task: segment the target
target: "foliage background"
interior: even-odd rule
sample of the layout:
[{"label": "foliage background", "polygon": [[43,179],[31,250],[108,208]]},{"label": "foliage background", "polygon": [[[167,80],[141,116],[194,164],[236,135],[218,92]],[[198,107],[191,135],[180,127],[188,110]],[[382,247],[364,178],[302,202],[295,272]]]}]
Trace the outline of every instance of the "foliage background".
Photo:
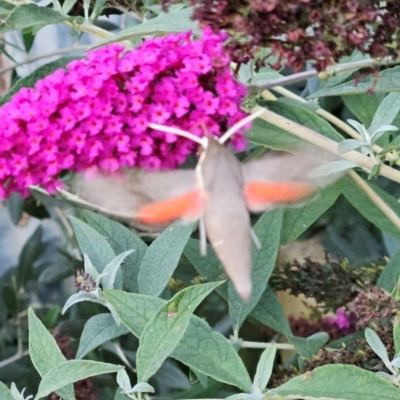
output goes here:
[{"label": "foliage background", "polygon": [[[157,238],[143,237],[120,224],[62,199],[51,198],[37,188],[26,201],[15,193],[1,208],[0,221],[0,381],[9,387],[13,381],[19,390],[26,388],[26,394],[58,390],[49,383],[68,376],[68,384],[75,382],[76,399],[122,399],[121,389],[131,388],[121,374],[117,384],[114,373],[124,364],[132,386],[146,380],[155,388],[156,398],[224,398],[240,391],[248,393],[239,398],[258,399],[279,396],[349,399],[398,399],[398,368],[392,365],[392,384],[369,371],[388,371],[388,364],[376,338],[356,341],[344,332],[334,332],[341,340],[328,344],[330,349],[348,344],[336,353],[324,350],[313,360],[318,351],[329,340],[325,330],[333,325],[321,325],[321,313],[345,306],[356,314],[357,338],[363,337],[363,330],[370,326],[379,334],[392,360],[399,352],[397,295],[388,296],[398,282],[400,249],[398,190],[398,133],[389,130],[375,142],[375,156],[361,162],[361,167],[370,167],[378,160],[378,166],[367,180],[372,168],[351,174],[323,191],[317,201],[295,208],[272,211],[254,218],[255,230],[264,247],[254,258],[255,300],[249,304],[241,303],[227,284],[216,285],[224,276],[219,262],[209,248],[206,259],[199,256],[197,237],[190,227],[175,225]],[[130,4],[54,2],[53,7],[40,8],[32,4],[16,5],[1,1],[0,12],[6,23],[0,26],[3,48],[1,73],[4,90],[3,104],[22,87],[30,85],[68,62],[59,56],[80,57],[90,46],[120,41],[133,47],[147,36],[198,29],[186,4],[175,4],[166,15],[157,3]],[[298,76],[290,68],[277,72],[268,66],[258,69],[251,63],[241,66],[237,76],[243,81],[259,87],[247,102],[267,106],[270,111],[310,129],[337,142],[353,137],[360,140],[360,132],[344,122],[352,117],[372,131],[385,124],[400,127],[399,68],[382,61],[378,67],[368,56],[352,50],[351,55],[341,58],[336,73],[327,73],[327,81],[320,81],[315,70],[308,66],[311,78],[290,84],[288,77]],[[75,290],[71,280],[77,269],[83,269],[82,253],[86,253],[95,267],[104,267],[116,256],[134,247],[135,252],[127,256],[114,287],[122,290],[105,292],[105,303],[81,302],[61,316],[61,309]],[[283,130],[275,116],[255,121],[247,136],[252,147],[239,157],[245,158],[265,147],[282,150],[299,139]],[[319,308],[313,307],[305,321],[288,321],[274,291],[288,290],[317,300]],[[182,301],[200,304],[194,316],[182,315],[180,335],[171,332],[160,310],[175,313]],[[164,360],[152,348],[158,339],[150,334],[152,330],[168,333],[161,347],[168,358],[158,371],[147,372],[150,366]],[[279,245],[287,245],[300,239],[314,246],[293,254],[279,249]],[[104,5],[116,7],[122,15],[109,19],[97,18]],[[326,262],[317,255],[320,243],[337,261]],[[109,313],[110,304],[123,323],[119,327]],[[282,354],[284,348],[296,350],[288,360]],[[58,346],[67,360],[86,358],[74,364],[66,364]],[[71,387],[65,386],[64,398],[73,398]],[[364,78],[361,74],[373,65],[377,69]],[[382,165],[386,150],[391,150],[385,169]],[[269,389],[278,388],[273,392],[263,391],[272,372]],[[321,366],[311,375],[295,376]],[[319,297],[321,281],[328,283]],[[348,386],[338,390],[338,383],[348,382]],[[293,261],[296,257],[299,263],[294,274]],[[53,366],[55,375],[45,378]],[[145,392],[150,389],[142,385],[137,390]],[[188,349],[193,347],[198,350],[193,356]],[[11,393],[1,386],[4,397]],[[267,349],[258,364],[263,347]],[[175,295],[173,302],[163,305]],[[278,264],[273,272],[279,250]],[[312,259],[304,263],[304,256]]]}]

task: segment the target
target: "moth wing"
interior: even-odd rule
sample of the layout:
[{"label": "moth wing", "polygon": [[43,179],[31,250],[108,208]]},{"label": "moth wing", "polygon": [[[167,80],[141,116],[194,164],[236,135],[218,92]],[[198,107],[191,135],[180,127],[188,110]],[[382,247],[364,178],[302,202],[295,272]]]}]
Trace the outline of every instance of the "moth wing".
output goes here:
[{"label": "moth wing", "polygon": [[259,159],[254,161],[242,164],[243,173],[245,182],[244,187],[244,194],[247,202],[248,208],[252,211],[258,212],[284,205],[294,204],[302,201],[306,199],[316,192],[320,188],[329,185],[339,177],[337,176],[329,176],[321,178],[312,178],[308,175],[311,171],[327,162],[319,157],[312,157],[308,154],[302,153],[270,152]]},{"label": "moth wing", "polygon": [[72,186],[75,193],[90,204],[97,206],[99,210],[115,217],[140,229],[150,231],[159,231],[175,220],[180,219],[195,220],[202,214],[202,192],[199,188],[195,172],[191,170],[185,170],[154,172],[146,172],[135,169],[112,174],[100,173],[87,177],[83,174],[77,175]]}]

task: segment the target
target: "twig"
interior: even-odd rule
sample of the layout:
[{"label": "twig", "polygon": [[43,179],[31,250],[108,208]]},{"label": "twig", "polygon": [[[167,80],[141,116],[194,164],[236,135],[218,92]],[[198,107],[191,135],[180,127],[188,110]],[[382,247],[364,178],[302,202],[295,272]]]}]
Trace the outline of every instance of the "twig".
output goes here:
[{"label": "twig", "polygon": [[[259,118],[289,132],[302,139],[349,161],[368,171],[372,170],[375,164],[372,159],[358,152],[352,151],[341,155],[338,149],[338,143],[308,128],[304,127],[273,112],[267,109]],[[400,172],[383,164],[380,165],[379,174],[393,181],[400,183]],[[254,112],[258,111],[261,107],[258,106],[251,110]]]},{"label": "twig", "polygon": [[[295,346],[291,344],[283,343],[277,343],[259,342],[243,341],[239,343],[241,348],[249,348],[260,349],[264,349],[268,347],[273,346],[280,350],[296,350]],[[234,340],[230,342],[232,343],[236,343],[236,341]]]},{"label": "twig", "polygon": [[0,369],[22,358],[29,355],[29,350],[24,350],[26,351],[19,351],[13,356],[0,362]]},{"label": "twig", "polygon": [[129,11],[125,8],[121,6],[114,6],[111,8],[113,8],[120,11],[124,14],[126,15],[130,15],[133,18],[139,22],[143,22],[143,18],[137,13],[133,11]]},{"label": "twig", "polygon": [[168,133],[174,134],[179,136],[184,137],[196,143],[197,143],[204,148],[206,145],[205,146],[205,141],[201,138],[198,137],[187,131],[182,130],[182,129],[170,127],[165,125],[150,123],[148,126],[153,129]]},{"label": "twig", "polygon": [[4,68],[0,69],[0,75],[1,75],[19,66],[21,66],[25,64],[29,64],[36,61],[46,58],[48,58],[59,55],[69,53],[76,51],[84,50],[88,48],[87,46],[74,46],[76,47],[72,47],[45,54],[30,58],[24,61],[22,61],[18,63],[14,63],[11,65]]},{"label": "twig", "polygon": [[123,362],[133,371],[134,371],[134,369],[126,357],[121,348],[119,344],[113,343],[115,344],[113,344],[116,351],[116,352]]},{"label": "twig", "polygon": [[348,174],[356,185],[360,188],[379,209],[396,227],[396,228],[400,229],[400,218],[384,200],[364,181],[358,174],[353,171],[348,171]]},{"label": "twig", "polygon": [[[318,108],[315,113],[328,121],[342,130],[350,136],[357,140],[363,141],[362,136],[354,129],[350,126],[341,120],[322,108]],[[270,89],[286,97],[294,99],[300,102],[307,103],[311,103],[305,99],[282,87],[274,87]],[[389,161],[395,161],[397,165],[400,165],[400,160],[393,154],[388,153],[385,158]],[[379,153],[383,150],[379,145],[374,145],[373,149],[375,153]],[[263,91],[262,97],[267,96],[266,100],[271,100],[267,90],[265,96]]]},{"label": "twig", "polygon": [[378,66],[395,64],[400,62],[399,58],[395,60],[386,58],[381,61],[371,59],[356,61],[336,65],[329,68],[323,72],[319,72],[315,69],[294,74],[284,77],[266,81],[265,82],[251,83],[247,85],[250,88],[268,89],[277,86],[285,86],[319,76],[321,77],[332,76],[342,72],[350,71],[354,69],[358,69]]},{"label": "twig", "polygon": [[[96,36],[103,39],[110,39],[115,36],[114,34],[108,31],[96,26],[95,25],[86,23],[86,22],[82,24],[78,24],[69,22],[64,23],[79,31],[95,35]],[[132,43],[128,40],[118,41],[125,46],[132,48]],[[101,42],[91,46],[90,49],[101,46]]]}]

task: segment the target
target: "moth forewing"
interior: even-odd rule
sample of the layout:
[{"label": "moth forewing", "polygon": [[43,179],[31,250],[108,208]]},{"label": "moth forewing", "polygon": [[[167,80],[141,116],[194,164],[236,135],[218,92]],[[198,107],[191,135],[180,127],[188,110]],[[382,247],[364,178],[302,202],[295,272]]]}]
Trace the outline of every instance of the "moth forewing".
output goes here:
[{"label": "moth forewing", "polygon": [[143,223],[136,218],[139,211],[147,205],[181,196],[198,188],[198,183],[194,170],[184,170],[157,172],[147,172],[137,169],[130,170],[125,170],[119,173],[97,173],[93,176],[87,177],[83,174],[78,174],[72,182],[72,188],[77,195],[89,202],[99,207],[103,210],[110,210],[110,214],[123,221],[141,230],[155,232],[161,232],[169,223],[153,224],[149,224]]},{"label": "moth forewing", "polygon": [[259,212],[285,205],[293,205],[304,203],[305,200],[314,198],[319,188],[327,186],[336,180],[342,175],[336,174],[328,177],[320,178],[313,178],[311,172],[330,161],[333,157],[328,154],[328,160],[322,158],[320,153],[317,157],[310,153],[310,148],[303,148],[297,153],[275,152],[269,153],[259,159],[242,165],[245,182],[244,189],[246,199],[250,210],[255,212]]}]

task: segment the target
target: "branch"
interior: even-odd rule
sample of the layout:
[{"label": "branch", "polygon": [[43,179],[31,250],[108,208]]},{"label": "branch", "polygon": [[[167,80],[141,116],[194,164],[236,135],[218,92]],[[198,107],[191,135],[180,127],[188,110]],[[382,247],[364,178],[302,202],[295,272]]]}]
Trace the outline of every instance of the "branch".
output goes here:
[{"label": "branch", "polygon": [[[338,143],[312,130],[285,118],[269,110],[265,109],[265,112],[258,117],[300,138],[342,158],[350,161],[362,168],[368,171],[371,171],[375,165],[374,160],[358,152],[353,151],[343,154],[339,153],[338,148]],[[393,181],[400,183],[400,171],[394,169],[383,164],[380,165],[379,174]],[[254,112],[258,111],[261,107],[257,106],[250,111]]]},{"label": "branch", "polygon": [[252,83],[246,86],[249,88],[268,89],[277,86],[285,86],[315,77],[320,77],[321,80],[326,80],[329,78],[334,76],[339,73],[364,68],[370,68],[378,66],[385,66],[399,63],[400,59],[384,58],[383,60],[379,61],[372,59],[362,60],[339,64],[329,67],[326,71],[320,72],[314,69],[271,80],[263,81],[256,83]]},{"label": "branch", "polygon": [[[354,139],[362,141],[363,139],[361,135],[354,129],[352,127],[335,116],[322,108],[318,108],[315,113],[345,132]],[[303,103],[311,103],[305,99],[282,87],[273,87],[272,90],[286,97],[291,98]],[[394,162],[398,165],[400,165],[400,161],[396,155],[389,153],[387,153],[385,159],[389,161]],[[373,149],[375,153],[380,153],[384,149],[377,145],[373,145]],[[270,96],[268,91],[264,92],[260,95],[267,100],[271,100],[271,96]]]},{"label": "branch", "polygon": [[400,218],[384,200],[364,181],[358,174],[353,171],[348,171],[348,174],[356,185],[362,190],[377,207],[400,231]]},{"label": "branch", "polygon": [[35,57],[29,58],[24,61],[22,61],[18,63],[13,63],[13,64],[2,69],[0,69],[0,75],[1,75],[19,66],[20,66],[34,62],[42,59],[60,55],[63,54],[70,53],[76,51],[82,51],[86,50],[89,46],[74,46],[68,48],[48,53],[40,55]]},{"label": "branch", "polygon": [[23,351],[19,351],[13,356],[0,362],[0,369],[24,357],[29,355],[29,351],[27,350]]},{"label": "branch", "polygon": [[[276,347],[277,349],[284,350],[296,350],[296,349],[292,344],[284,343],[277,343],[261,342],[241,341],[243,342],[239,342],[241,348],[266,349],[265,348],[272,346]],[[236,340],[231,340],[231,343],[236,344]]]}]

